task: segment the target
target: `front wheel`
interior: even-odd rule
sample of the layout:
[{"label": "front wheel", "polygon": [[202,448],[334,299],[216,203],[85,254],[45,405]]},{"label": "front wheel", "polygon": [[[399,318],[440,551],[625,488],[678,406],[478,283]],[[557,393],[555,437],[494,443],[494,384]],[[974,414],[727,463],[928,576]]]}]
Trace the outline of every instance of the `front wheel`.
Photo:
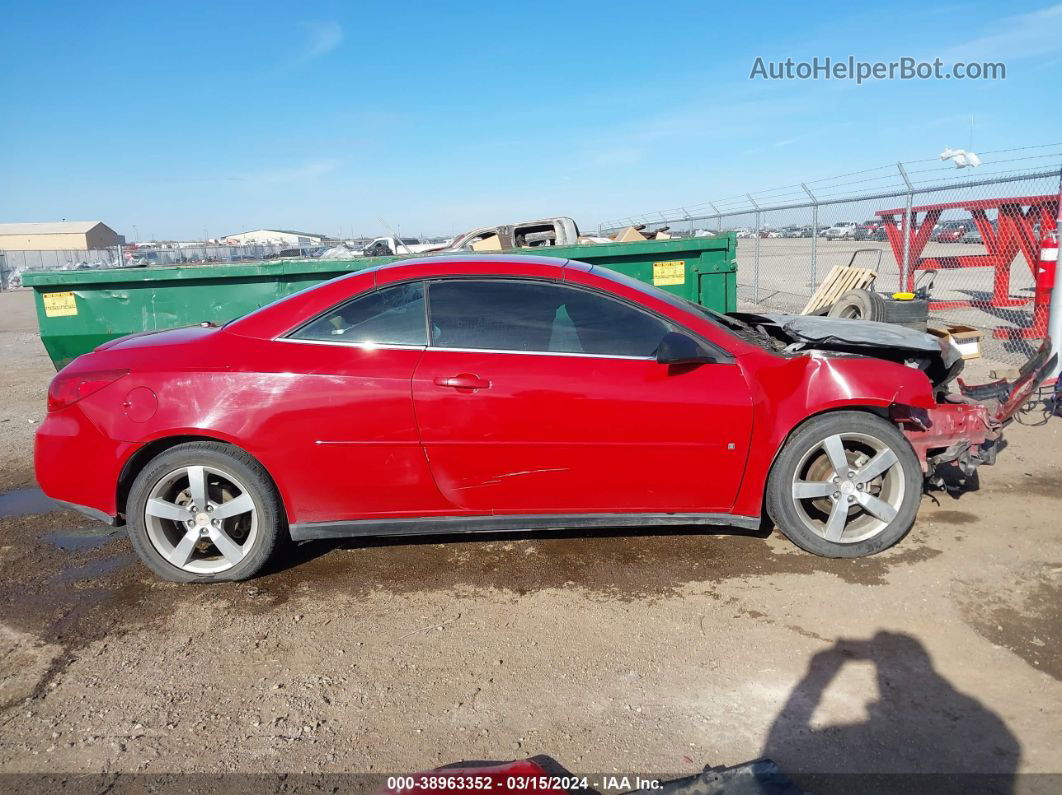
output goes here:
[{"label": "front wheel", "polygon": [[804,423],[783,447],[772,470],[767,487],[767,510],[781,532],[802,549],[825,557],[852,558],[875,554],[892,546],[905,536],[915,521],[922,493],[922,474],[916,454],[898,428],[873,414],[856,411],[841,411],[818,416]]},{"label": "front wheel", "polygon": [[286,531],[283,511],[269,475],[250,455],[232,446],[214,442],[196,442],[177,445],[148,462],[131,487],[127,507],[130,539],[141,560],[164,579],[179,582],[206,582],[244,580],[261,571]]}]

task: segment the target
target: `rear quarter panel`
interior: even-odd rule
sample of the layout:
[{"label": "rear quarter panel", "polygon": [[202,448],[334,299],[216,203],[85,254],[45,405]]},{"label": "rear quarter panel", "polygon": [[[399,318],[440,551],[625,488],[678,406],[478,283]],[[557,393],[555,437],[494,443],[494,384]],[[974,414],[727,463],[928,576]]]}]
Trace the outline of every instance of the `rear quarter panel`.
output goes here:
[{"label": "rear quarter panel", "polygon": [[[174,348],[168,355],[157,347],[125,347],[93,354],[92,367],[122,366],[133,371],[114,386],[82,400],[82,409],[104,436],[130,443],[130,452],[148,443],[173,436],[198,436],[231,443],[250,453],[265,467],[278,487],[291,523],[370,517],[376,514],[443,512],[446,505],[432,482],[416,428],[409,383],[422,350],[369,350],[356,347],[289,343],[249,338],[214,329],[210,335]],[[154,412],[144,411],[143,401],[156,404]]]}]

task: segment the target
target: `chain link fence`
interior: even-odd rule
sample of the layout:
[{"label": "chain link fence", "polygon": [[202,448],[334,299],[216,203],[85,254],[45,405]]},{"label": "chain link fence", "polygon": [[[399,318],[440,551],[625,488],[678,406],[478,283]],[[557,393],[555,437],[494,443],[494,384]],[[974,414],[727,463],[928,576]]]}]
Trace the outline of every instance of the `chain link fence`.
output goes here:
[{"label": "chain link fence", "polygon": [[118,246],[107,249],[83,250],[0,250],[0,290],[21,288],[21,273],[30,270],[76,270],[127,267],[238,263],[283,258],[317,257],[327,253],[331,246],[322,244],[295,246],[279,244],[216,245],[212,244],[161,245],[145,246]]},{"label": "chain link fence", "polygon": [[1042,236],[1056,228],[1062,169],[1062,145],[983,154],[983,166],[959,170],[938,160],[902,163],[683,208],[616,220],[601,226],[602,234],[630,225],[698,235],[733,232],[737,235],[738,297],[741,308],[801,312],[817,287],[835,266],[853,264],[878,270],[874,289],[885,294],[928,286],[932,323],[969,326],[981,331],[984,356],[1007,365],[1023,362],[1045,335],[1046,307],[1038,298],[1035,276]]}]

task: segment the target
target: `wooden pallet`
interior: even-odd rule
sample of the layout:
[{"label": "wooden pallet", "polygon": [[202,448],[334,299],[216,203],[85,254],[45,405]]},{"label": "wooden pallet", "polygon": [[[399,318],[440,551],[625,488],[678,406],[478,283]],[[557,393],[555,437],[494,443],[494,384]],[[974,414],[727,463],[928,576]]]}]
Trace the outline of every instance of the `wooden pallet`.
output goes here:
[{"label": "wooden pallet", "polygon": [[864,289],[874,282],[876,274],[876,269],[837,265],[833,267],[827,276],[820,284],[801,313],[806,315],[830,306],[838,300],[845,292],[855,289]]}]

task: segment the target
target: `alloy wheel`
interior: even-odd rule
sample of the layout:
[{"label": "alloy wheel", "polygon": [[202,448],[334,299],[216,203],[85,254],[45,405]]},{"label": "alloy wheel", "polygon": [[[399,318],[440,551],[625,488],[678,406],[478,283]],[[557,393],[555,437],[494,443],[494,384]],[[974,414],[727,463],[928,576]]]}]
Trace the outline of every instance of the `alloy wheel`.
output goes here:
[{"label": "alloy wheel", "polygon": [[258,531],[258,511],[248,489],[233,475],[218,468],[205,466],[184,466],[161,477],[150,490],[144,511],[145,526],[150,543],[172,565],[186,572],[197,574],[216,574],[230,569],[241,562],[253,547]]},{"label": "alloy wheel", "polygon": [[895,453],[886,443],[872,435],[863,433],[842,433],[830,435],[814,445],[804,455],[796,468],[791,487],[792,500],[802,521],[813,532],[832,543],[849,544],[869,539],[884,531],[898,514],[904,499],[905,487],[903,466]]}]

